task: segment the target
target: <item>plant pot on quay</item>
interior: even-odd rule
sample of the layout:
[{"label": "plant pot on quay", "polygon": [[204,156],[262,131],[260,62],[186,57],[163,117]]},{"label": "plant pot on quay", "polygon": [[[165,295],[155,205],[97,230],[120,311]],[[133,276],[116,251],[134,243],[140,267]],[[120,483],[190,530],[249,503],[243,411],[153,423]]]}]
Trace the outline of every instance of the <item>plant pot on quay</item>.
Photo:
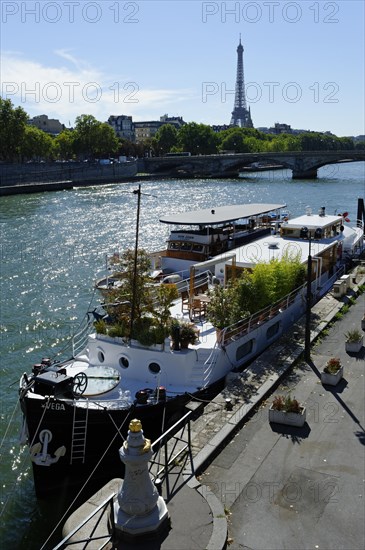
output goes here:
[{"label": "plant pot on quay", "polygon": [[358,353],[361,349],[363,345],[363,334],[360,330],[356,329],[353,329],[345,333],[346,340],[345,343],[345,348],[346,352],[353,353]]},{"label": "plant pot on quay", "polygon": [[343,377],[344,369],[343,365],[341,363],[339,358],[333,357],[328,360],[321,374],[321,382],[325,385],[336,386]]},{"label": "plant pot on quay", "polygon": [[269,410],[269,422],[287,425],[297,427],[303,427],[306,420],[306,408],[298,402],[295,398],[291,398],[290,396],[276,396]]}]

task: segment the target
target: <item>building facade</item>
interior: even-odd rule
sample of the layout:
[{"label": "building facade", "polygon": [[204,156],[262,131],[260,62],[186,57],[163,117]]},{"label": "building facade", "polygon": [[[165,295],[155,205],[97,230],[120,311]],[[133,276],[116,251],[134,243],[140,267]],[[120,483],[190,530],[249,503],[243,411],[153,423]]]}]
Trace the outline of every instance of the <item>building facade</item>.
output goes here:
[{"label": "building facade", "polygon": [[28,124],[37,128],[49,134],[53,135],[57,135],[63,131],[65,127],[59,120],[55,119],[49,119],[47,115],[38,115],[28,120]]},{"label": "building facade", "polygon": [[170,117],[166,114],[160,117],[160,120],[150,121],[141,121],[133,122],[132,117],[126,115],[110,116],[107,123],[113,128],[117,136],[136,143],[140,143],[154,136],[161,127],[166,124],[170,124],[178,129],[185,124],[185,123],[182,117]]},{"label": "building facade", "polygon": [[111,115],[107,121],[109,125],[113,128],[117,136],[117,137],[129,140],[130,141],[135,141],[135,134],[134,127],[132,119],[132,116],[122,115],[116,115],[118,116]]}]

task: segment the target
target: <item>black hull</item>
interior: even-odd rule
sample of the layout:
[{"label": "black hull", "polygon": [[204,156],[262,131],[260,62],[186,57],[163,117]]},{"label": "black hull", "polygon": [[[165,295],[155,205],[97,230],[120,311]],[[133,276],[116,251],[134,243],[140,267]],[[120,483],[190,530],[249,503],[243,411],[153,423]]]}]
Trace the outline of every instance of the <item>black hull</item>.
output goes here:
[{"label": "black hull", "polygon": [[[35,490],[38,498],[47,498],[59,492],[75,492],[81,489],[85,484],[100,487],[114,477],[123,477],[123,465],[119,457],[119,451],[127,434],[130,421],[134,418],[141,420],[145,437],[154,441],[186,412],[185,406],[191,396],[184,395],[154,405],[134,406],[127,410],[107,409],[89,409],[88,414],[86,442],[85,452],[83,458],[72,458],[72,430],[74,415],[73,406],[62,399],[51,398],[49,406],[44,414],[45,401],[26,397],[21,398],[22,407],[28,430],[28,437],[31,457],[35,445],[40,443],[40,435],[43,430],[47,430],[53,435],[48,444],[47,453],[53,462],[49,465],[37,464],[32,458],[32,464]],[[64,454],[56,462],[57,452],[61,448],[65,448]],[[77,418],[80,419],[85,412],[77,407]]]}]

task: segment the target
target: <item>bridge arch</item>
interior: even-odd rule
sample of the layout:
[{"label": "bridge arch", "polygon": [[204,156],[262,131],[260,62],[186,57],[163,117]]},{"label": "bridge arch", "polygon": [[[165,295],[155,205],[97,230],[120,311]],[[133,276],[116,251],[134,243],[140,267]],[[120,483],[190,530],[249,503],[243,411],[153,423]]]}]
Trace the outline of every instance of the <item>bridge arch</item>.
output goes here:
[{"label": "bridge arch", "polygon": [[204,155],[185,157],[154,157],[144,159],[144,171],[152,174],[156,174],[185,177],[227,177],[237,176],[245,168],[256,162],[270,162],[292,170],[292,177],[309,179],[316,178],[318,169],[328,164],[336,164],[342,162],[365,161],[365,151],[316,151],[314,152],[273,152],[253,153],[210,155]]}]

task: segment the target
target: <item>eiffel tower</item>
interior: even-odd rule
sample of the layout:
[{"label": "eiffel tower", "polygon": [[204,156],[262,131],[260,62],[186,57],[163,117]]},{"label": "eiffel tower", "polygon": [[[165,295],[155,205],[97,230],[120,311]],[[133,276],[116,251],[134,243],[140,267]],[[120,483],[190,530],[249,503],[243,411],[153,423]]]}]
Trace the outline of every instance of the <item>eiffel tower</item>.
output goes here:
[{"label": "eiffel tower", "polygon": [[243,53],[244,49],[241,43],[241,34],[240,37],[240,41],[237,50],[237,74],[235,90],[235,98],[234,107],[230,124],[231,126],[235,126],[253,128],[253,125],[251,117],[250,108],[247,110],[245,94],[243,59]]}]

